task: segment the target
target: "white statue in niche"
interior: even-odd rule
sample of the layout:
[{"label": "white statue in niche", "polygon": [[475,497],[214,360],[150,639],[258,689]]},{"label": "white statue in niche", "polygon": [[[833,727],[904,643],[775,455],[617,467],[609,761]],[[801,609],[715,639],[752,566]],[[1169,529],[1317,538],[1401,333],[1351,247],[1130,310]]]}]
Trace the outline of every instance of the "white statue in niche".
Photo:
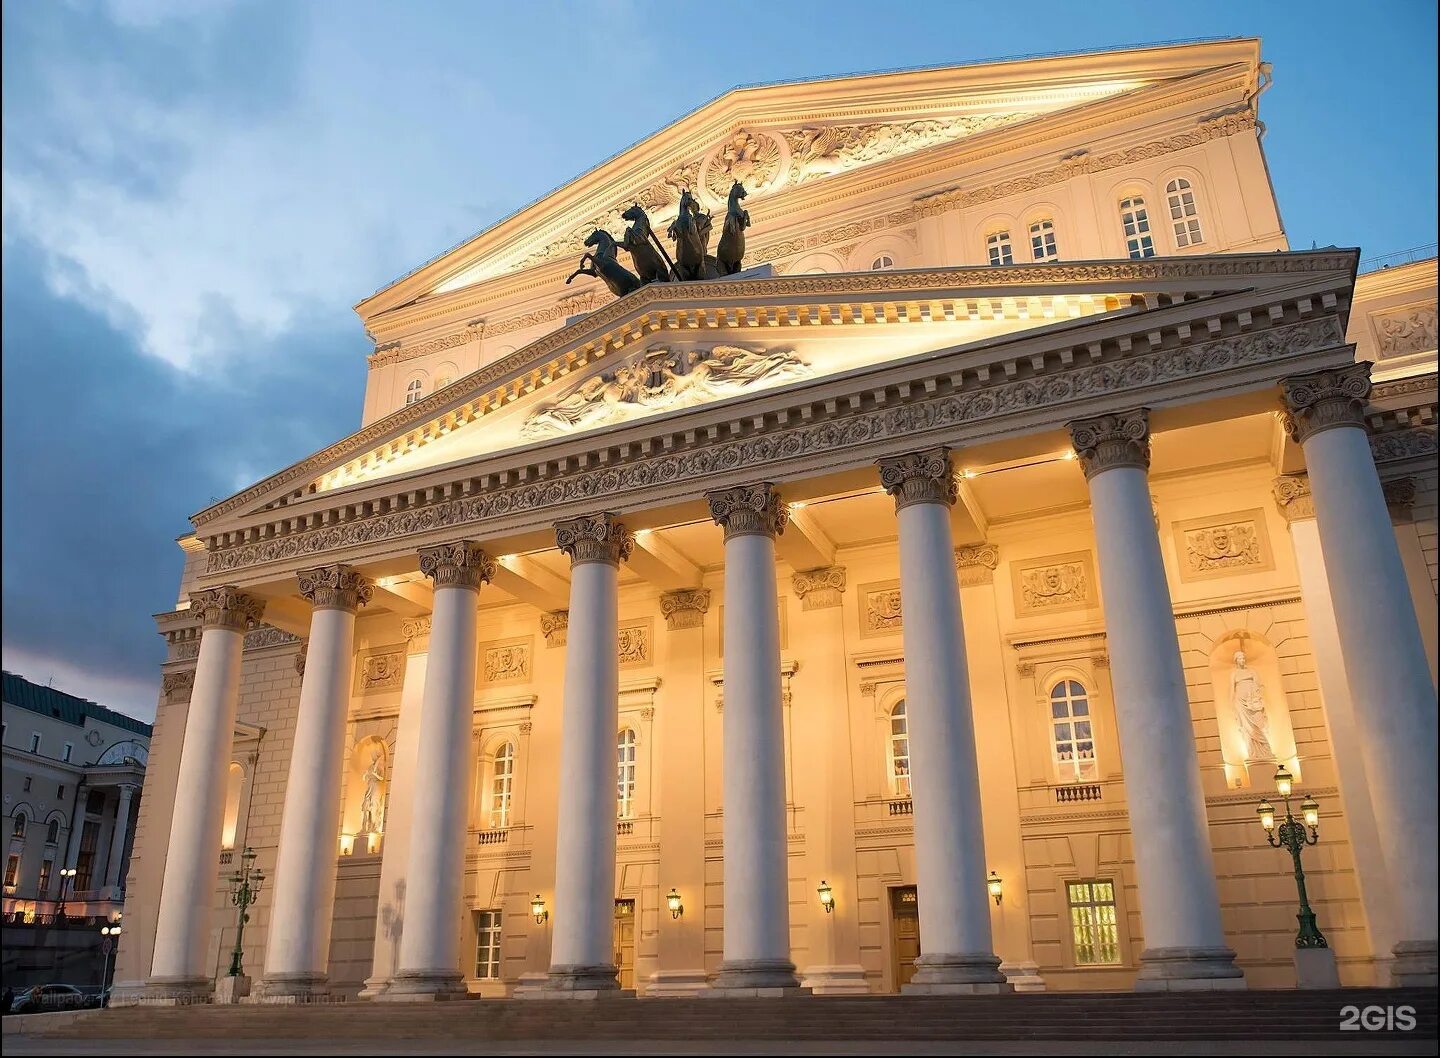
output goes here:
[{"label": "white statue in niche", "polygon": [[380,823],[383,816],[380,789],[385,777],[381,757],[381,753],[377,750],[372,754],[370,764],[363,776],[365,785],[361,801],[361,833],[379,833],[381,828]]},{"label": "white statue in niche", "polygon": [[1245,740],[1247,760],[1276,760],[1270,741],[1269,724],[1265,709],[1263,684],[1256,672],[1247,666],[1247,659],[1243,650],[1236,650],[1231,677],[1232,700],[1237,720]]}]

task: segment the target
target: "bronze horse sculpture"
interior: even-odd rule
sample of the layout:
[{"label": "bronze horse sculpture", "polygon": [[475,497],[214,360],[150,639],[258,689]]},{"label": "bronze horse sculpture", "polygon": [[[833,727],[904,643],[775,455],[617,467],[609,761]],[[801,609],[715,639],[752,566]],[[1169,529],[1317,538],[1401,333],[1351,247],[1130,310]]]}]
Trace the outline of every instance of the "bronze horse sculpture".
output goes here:
[{"label": "bronze horse sculpture", "polygon": [[585,241],[586,247],[594,247],[593,251],[585,253],[581,258],[579,267],[565,280],[568,286],[579,274],[600,278],[615,297],[623,297],[641,287],[642,283],[638,277],[619,263],[617,253],[619,245],[611,235],[602,229],[596,229]]},{"label": "bronze horse sculpture", "polygon": [[681,194],[678,217],[667,229],[667,233],[676,243],[676,276],[680,281],[712,278],[715,273],[714,258],[709,256],[707,252],[712,223],[711,215],[700,213],[698,202],[688,189]]},{"label": "bronze horse sculpture", "polygon": [[622,213],[622,218],[630,222],[619,244],[629,253],[641,283],[664,282],[671,278],[671,264],[652,228],[646,211],[637,202]]},{"label": "bronze horse sculpture", "polygon": [[742,183],[735,180],[729,193],[726,213],[720,239],[717,245],[715,257],[718,271],[722,276],[735,274],[741,270],[745,247],[745,230],[750,224],[749,212],[740,207],[740,201],[748,196]]}]

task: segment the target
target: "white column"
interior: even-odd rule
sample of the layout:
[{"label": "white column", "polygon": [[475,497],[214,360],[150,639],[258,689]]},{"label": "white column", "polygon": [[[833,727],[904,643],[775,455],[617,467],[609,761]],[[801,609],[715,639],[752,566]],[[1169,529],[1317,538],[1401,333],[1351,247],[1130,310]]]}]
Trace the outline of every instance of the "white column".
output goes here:
[{"label": "white column", "polygon": [[105,879],[106,888],[114,888],[123,885],[124,879],[121,873],[125,846],[129,830],[132,800],[135,787],[123,784],[119,788],[119,798],[115,823],[112,832]]},{"label": "white column", "polygon": [[272,892],[272,903],[261,992],[265,1002],[290,1002],[326,993],[338,850],[338,826],[344,767],[345,733],[351,690],[356,612],[372,595],[371,583],[350,566],[334,565],[299,571],[299,593],[314,606],[291,753]]},{"label": "white column", "polygon": [[879,462],[881,483],[895,499],[899,531],[905,676],[921,955],[916,961],[917,972],[904,991],[922,993],[1010,992],[993,950],[976,744],[950,514],[959,494],[947,449],[936,448]]},{"label": "white column", "polygon": [[469,759],[476,672],[478,596],[481,584],[490,582],[496,564],[477,544],[462,541],[420,550],[420,569],[434,581],[430,647],[421,711],[416,773],[398,970],[380,1001],[415,1001],[456,998],[464,995],[460,966],[461,902],[469,802]]},{"label": "white column", "polygon": [[1422,541],[1414,521],[1414,508],[1418,491],[1416,478],[1409,476],[1383,481],[1383,489],[1415,610],[1432,683],[1440,682],[1440,616],[1437,612],[1436,588],[1430,576]]},{"label": "white column", "polygon": [[153,994],[183,999],[211,988],[207,958],[212,905],[217,877],[229,759],[238,704],[244,633],[262,614],[264,601],[227,586],[191,594],[191,610],[201,619],[202,636],[184,734],[157,923],[152,969],[146,988]]},{"label": "white column", "polygon": [[371,1000],[385,991],[398,968],[399,944],[403,929],[403,911],[412,824],[421,710],[425,678],[428,667],[430,617],[419,617],[402,621],[402,632],[408,643],[394,754],[387,791],[386,821],[381,852],[382,856],[371,971],[358,998]]},{"label": "white column", "polygon": [[1336,620],[1386,866],[1393,890],[1397,942],[1392,977],[1394,984],[1435,987],[1437,979],[1437,780],[1435,750],[1437,732],[1435,691],[1406,577],[1364,426],[1365,399],[1370,390],[1368,362],[1282,380],[1291,437],[1303,446],[1324,560],[1334,603]]},{"label": "white column", "polygon": [[724,957],[712,992],[771,994],[800,987],[790,955],[787,822],[775,539],[785,526],[785,510],[773,485],[764,483],[706,493],[713,519],[723,527],[725,540],[722,777],[724,913]]},{"label": "white column", "polygon": [[1244,979],[1224,938],[1202,784],[1173,610],[1148,488],[1149,446],[1148,412],[1142,409],[1070,423],[1070,433],[1089,485],[1116,710],[1145,941],[1136,988],[1140,990],[1244,988]]},{"label": "white column", "polygon": [[617,972],[612,954],[615,887],[618,702],[618,569],[634,547],[629,532],[610,514],[596,514],[556,523],[557,544],[572,562],[562,719],[552,944],[547,991],[568,998],[595,998],[618,990]]}]

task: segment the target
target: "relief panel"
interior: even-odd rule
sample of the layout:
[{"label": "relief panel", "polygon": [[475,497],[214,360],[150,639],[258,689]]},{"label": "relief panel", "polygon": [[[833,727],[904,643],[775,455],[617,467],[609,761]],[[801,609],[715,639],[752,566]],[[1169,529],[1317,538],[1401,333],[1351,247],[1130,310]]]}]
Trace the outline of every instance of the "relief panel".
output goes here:
[{"label": "relief panel", "polygon": [[1179,573],[1182,581],[1192,581],[1245,573],[1266,572],[1275,567],[1263,510],[1252,510],[1207,516],[1173,523],[1173,528]]},{"label": "relief panel", "polygon": [[1019,561],[1012,565],[1014,603],[1017,616],[1037,616],[1089,608],[1099,605],[1092,557],[1088,550],[1063,554]]},{"label": "relief panel", "polygon": [[366,695],[400,690],[403,683],[407,652],[404,644],[361,651],[357,656],[354,683],[354,694]]}]

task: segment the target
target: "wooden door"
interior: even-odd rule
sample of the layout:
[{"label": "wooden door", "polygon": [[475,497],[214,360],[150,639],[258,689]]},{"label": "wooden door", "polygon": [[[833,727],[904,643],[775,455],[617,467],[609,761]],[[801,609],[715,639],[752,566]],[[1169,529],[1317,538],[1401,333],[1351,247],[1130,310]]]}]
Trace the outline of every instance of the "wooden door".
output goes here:
[{"label": "wooden door", "polygon": [[912,886],[890,888],[892,936],[892,980],[896,991],[911,980],[916,970],[913,962],[921,953],[920,943],[917,890]]},{"label": "wooden door", "polygon": [[617,969],[620,989],[630,990],[635,988],[634,977],[635,945],[635,901],[631,899],[617,899],[615,903],[613,936],[614,960]]}]

